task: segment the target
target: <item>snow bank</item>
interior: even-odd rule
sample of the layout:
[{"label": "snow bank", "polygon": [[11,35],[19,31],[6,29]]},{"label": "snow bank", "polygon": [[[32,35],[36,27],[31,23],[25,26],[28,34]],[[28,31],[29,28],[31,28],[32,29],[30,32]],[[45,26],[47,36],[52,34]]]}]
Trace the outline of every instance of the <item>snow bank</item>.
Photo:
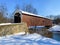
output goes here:
[{"label": "snow bank", "polygon": [[60,25],[56,25],[52,27],[48,30],[51,31],[60,31]]},{"label": "snow bank", "polygon": [[7,35],[4,37],[9,37],[17,35],[25,35],[25,32],[21,32],[19,33],[15,33],[12,35]]},{"label": "snow bank", "polygon": [[24,35],[23,36],[19,34],[17,35],[8,36],[0,37],[0,45],[60,45],[60,42],[57,41],[49,38],[44,37],[36,33],[32,34]]},{"label": "snow bank", "polygon": [[10,23],[1,23],[0,25],[8,25],[12,23]]},{"label": "snow bank", "polygon": [[35,34],[26,35],[22,38],[25,39],[36,40],[38,38],[42,38],[42,36],[37,34],[38,33],[33,33]]}]

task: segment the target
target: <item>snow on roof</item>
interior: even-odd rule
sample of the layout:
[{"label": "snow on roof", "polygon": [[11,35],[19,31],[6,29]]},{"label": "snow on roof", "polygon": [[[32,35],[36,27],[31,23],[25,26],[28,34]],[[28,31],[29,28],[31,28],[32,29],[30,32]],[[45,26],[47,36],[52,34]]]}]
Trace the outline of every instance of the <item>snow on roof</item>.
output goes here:
[{"label": "snow on roof", "polygon": [[27,14],[34,16],[40,17],[44,18],[49,19],[49,18],[39,15],[31,13],[24,11],[21,10],[22,13]]},{"label": "snow on roof", "polygon": [[47,38],[40,35],[36,33],[32,34],[25,35],[21,35],[17,34],[19,35],[14,35],[10,36],[0,37],[0,45],[60,45],[60,42],[57,41],[50,38]]},{"label": "snow on roof", "polygon": [[54,25],[56,26],[52,26],[49,30],[50,31],[60,31],[60,25]]},{"label": "snow on roof", "polygon": [[39,15],[31,13],[25,11],[19,10],[15,10],[13,14],[16,14],[14,13],[19,12],[21,14],[22,13],[27,14],[33,16],[41,17],[47,19],[51,20],[49,18]]}]

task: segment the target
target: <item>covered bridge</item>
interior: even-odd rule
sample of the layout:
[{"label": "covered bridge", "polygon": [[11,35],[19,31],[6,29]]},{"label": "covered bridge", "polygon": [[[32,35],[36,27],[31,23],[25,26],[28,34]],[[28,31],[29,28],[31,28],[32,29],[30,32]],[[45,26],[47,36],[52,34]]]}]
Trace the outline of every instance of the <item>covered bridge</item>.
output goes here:
[{"label": "covered bridge", "polygon": [[31,26],[52,26],[52,20],[49,19],[44,17],[38,16],[35,14],[30,13],[23,11],[18,10],[14,11],[14,23],[18,23],[23,22],[27,23],[28,27]]}]

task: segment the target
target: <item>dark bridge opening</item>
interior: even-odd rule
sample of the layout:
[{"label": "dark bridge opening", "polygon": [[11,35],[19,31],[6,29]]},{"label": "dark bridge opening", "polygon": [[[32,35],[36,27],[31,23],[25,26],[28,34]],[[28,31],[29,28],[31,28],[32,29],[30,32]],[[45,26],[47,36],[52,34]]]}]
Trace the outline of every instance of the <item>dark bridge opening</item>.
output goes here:
[{"label": "dark bridge opening", "polygon": [[15,13],[14,18],[14,23],[20,23],[21,21],[21,14],[19,13]]}]

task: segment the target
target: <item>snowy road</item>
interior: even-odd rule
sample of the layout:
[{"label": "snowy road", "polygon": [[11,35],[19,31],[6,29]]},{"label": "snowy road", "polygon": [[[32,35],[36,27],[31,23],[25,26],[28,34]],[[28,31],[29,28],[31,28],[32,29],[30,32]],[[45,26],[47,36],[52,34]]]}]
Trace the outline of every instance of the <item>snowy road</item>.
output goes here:
[{"label": "snowy road", "polygon": [[19,35],[13,35],[4,37],[0,37],[0,45],[60,45],[60,42],[57,41],[49,38],[44,37],[38,34],[35,33],[33,34],[24,35],[22,36],[18,34]]}]

